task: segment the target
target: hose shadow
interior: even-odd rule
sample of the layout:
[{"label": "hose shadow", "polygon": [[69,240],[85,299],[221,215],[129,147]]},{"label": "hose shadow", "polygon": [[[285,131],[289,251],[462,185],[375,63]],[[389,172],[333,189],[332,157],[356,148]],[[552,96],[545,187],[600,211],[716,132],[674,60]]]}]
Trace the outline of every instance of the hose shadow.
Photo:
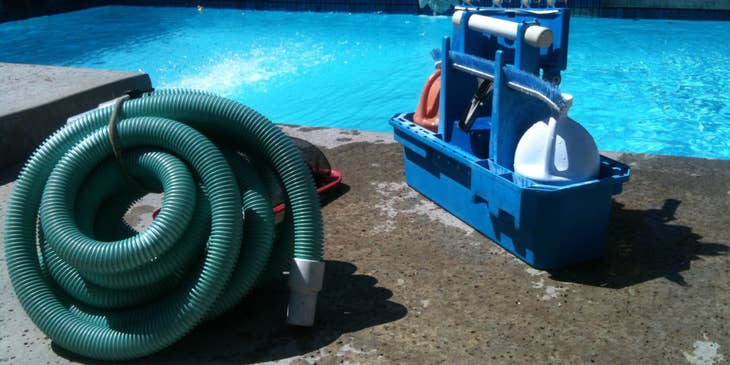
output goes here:
[{"label": "hose shadow", "polygon": [[23,163],[18,163],[13,165],[7,166],[0,168],[0,185],[4,185],[16,180],[23,166]]},{"label": "hose shadow", "polygon": [[335,200],[349,192],[351,189],[350,185],[341,182],[329,191],[324,192],[320,194],[320,198],[321,206],[324,207]]},{"label": "hose shadow", "polygon": [[[288,296],[288,288],[285,280],[279,280],[250,294],[244,302],[230,312],[214,320],[200,325],[184,338],[161,352],[129,363],[168,364],[250,363],[290,359],[322,348],[336,341],[344,334],[398,320],[407,314],[406,307],[390,300],[393,291],[377,286],[378,280],[372,276],[356,274],[357,267],[351,263],[327,260],[322,293],[320,292],[315,324],[311,329],[286,325],[286,311]],[[54,343],[52,347],[55,353],[69,360],[90,364],[107,364],[120,362],[107,362],[84,358],[59,347]]]},{"label": "hose shadow", "polygon": [[728,246],[723,244],[702,242],[702,236],[694,233],[691,227],[671,224],[682,201],[671,199],[666,199],[661,209],[635,210],[625,209],[623,204],[613,201],[610,214],[610,223],[608,231],[606,253],[604,258],[564,269],[550,271],[551,277],[556,280],[610,288],[622,288],[662,277],[681,286],[689,286],[681,273],[691,268],[691,261],[701,260],[703,256],[728,255]]}]

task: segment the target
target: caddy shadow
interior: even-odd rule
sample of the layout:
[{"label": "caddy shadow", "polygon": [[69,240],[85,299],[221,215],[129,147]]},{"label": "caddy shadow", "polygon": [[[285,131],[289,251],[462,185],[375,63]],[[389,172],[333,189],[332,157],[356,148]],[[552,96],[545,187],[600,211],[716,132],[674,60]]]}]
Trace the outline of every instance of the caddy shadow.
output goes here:
[{"label": "caddy shadow", "polygon": [[[286,311],[288,296],[288,288],[285,280],[279,280],[250,294],[241,305],[217,319],[200,325],[184,338],[163,351],[142,359],[133,360],[127,363],[166,364],[251,363],[286,359],[318,350],[336,341],[344,334],[398,320],[407,314],[406,307],[390,300],[393,291],[377,286],[378,280],[372,276],[356,274],[356,265],[339,261],[327,261],[323,289],[319,296],[315,325],[311,329],[286,325]],[[90,364],[105,364],[120,363],[92,360],[69,352],[53,343],[53,352],[69,360]]]},{"label": "caddy shadow", "polygon": [[682,202],[674,199],[666,199],[661,209],[637,210],[625,209],[623,204],[614,201],[611,207],[610,220],[608,231],[606,253],[605,258],[563,269],[550,271],[551,277],[556,280],[610,288],[622,288],[658,278],[665,278],[679,285],[685,286],[689,285],[683,277],[682,272],[690,270],[692,261],[699,260],[704,256],[727,255],[729,246],[718,243],[702,242],[702,236],[694,233],[691,227],[672,224],[675,219],[675,213]]}]

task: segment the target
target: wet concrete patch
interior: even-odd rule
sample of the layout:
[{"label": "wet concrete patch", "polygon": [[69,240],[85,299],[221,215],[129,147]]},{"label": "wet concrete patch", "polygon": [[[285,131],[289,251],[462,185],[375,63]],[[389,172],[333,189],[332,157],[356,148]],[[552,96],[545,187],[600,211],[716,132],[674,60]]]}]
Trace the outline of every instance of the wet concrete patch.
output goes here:
[{"label": "wet concrete patch", "polygon": [[[331,128],[307,127],[284,125],[278,125],[284,132],[291,136],[304,139],[318,146],[326,148],[333,148],[350,143],[371,143],[375,144],[388,143],[395,143],[391,133],[375,132],[365,132],[350,130]],[[378,157],[370,156],[371,161]]]},{"label": "wet concrete patch", "polygon": [[321,127],[301,126],[294,126],[294,129],[295,127],[297,131],[304,132],[309,132],[326,130],[328,128]]}]

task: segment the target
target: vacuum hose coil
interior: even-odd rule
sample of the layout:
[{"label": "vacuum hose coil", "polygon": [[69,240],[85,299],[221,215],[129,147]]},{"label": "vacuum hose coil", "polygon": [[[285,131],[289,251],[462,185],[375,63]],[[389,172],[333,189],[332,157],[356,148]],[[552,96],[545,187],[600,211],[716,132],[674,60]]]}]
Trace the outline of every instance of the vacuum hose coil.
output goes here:
[{"label": "vacuum hose coil", "polygon": [[[52,135],[35,151],[18,177],[6,211],[5,251],[9,275],[20,303],[37,326],[61,347],[91,358],[114,360],[137,358],[154,353],[177,341],[203,320],[217,315],[236,305],[255,284],[287,269],[292,259],[322,261],[322,226],[319,200],[310,171],[291,140],[262,115],[241,104],[203,92],[167,89],[124,102],[115,130],[123,152],[120,160],[115,159],[107,128],[113,107],[99,108],[83,114]],[[137,233],[121,221],[129,206],[149,192],[165,192],[160,213],[144,231]],[[278,178],[287,194],[287,216],[276,234],[268,182]]]}]

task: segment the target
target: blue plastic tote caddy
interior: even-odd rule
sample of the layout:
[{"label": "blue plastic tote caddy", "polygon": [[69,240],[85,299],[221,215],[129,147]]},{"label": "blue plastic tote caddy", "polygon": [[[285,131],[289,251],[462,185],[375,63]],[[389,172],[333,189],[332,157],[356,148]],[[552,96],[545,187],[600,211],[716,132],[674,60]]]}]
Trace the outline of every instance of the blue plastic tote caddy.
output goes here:
[{"label": "blue plastic tote caddy", "polygon": [[[535,122],[555,115],[563,100],[556,86],[567,63],[569,9],[543,8],[486,8],[458,7],[453,17],[454,27],[452,38],[444,38],[442,49],[433,51],[436,66],[441,68],[438,133],[434,133],[414,123],[412,114],[397,114],[390,120],[396,141],[403,145],[406,181],[409,185],[535,268],[554,269],[603,256],[612,195],[619,194],[630,173],[628,166],[601,155],[599,177],[592,180],[562,185],[544,185],[513,172],[513,163],[516,146],[523,133]],[[464,128],[464,117],[482,80],[492,81],[491,98],[471,120],[469,128]],[[545,48],[545,39],[538,39],[529,28],[538,25],[552,31],[551,43]],[[485,17],[498,19],[496,26],[479,23]],[[514,23],[513,29],[499,19]]]}]

